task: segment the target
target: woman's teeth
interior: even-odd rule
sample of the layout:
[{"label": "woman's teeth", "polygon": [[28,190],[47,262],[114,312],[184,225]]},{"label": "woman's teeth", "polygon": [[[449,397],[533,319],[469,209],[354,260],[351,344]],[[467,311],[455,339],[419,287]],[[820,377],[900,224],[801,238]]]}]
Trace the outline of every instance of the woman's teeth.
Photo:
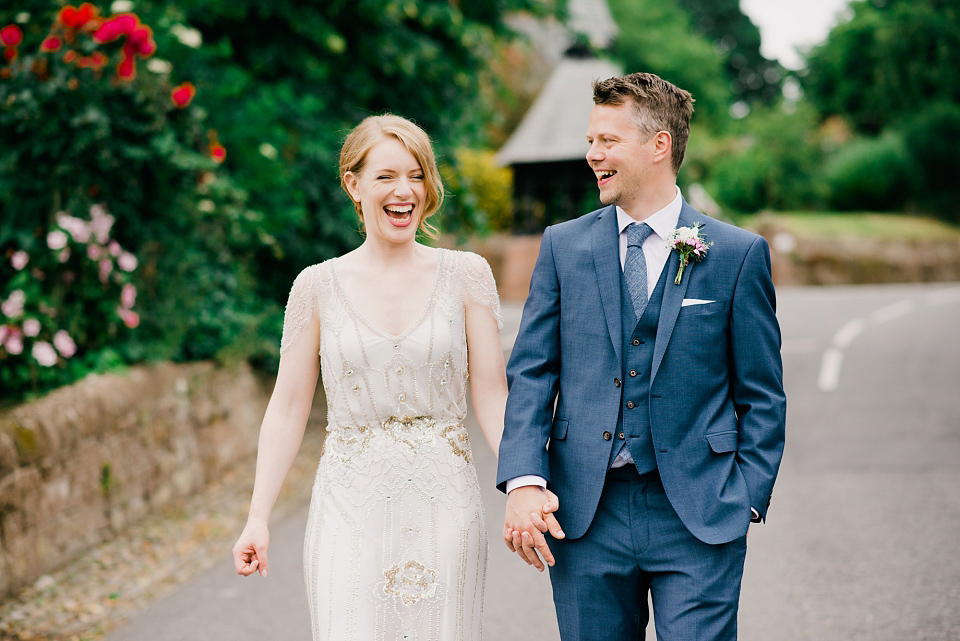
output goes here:
[{"label": "woman's teeth", "polygon": [[400,223],[405,223],[410,221],[414,208],[411,204],[408,206],[400,207],[388,206],[384,208],[389,217],[394,221]]}]

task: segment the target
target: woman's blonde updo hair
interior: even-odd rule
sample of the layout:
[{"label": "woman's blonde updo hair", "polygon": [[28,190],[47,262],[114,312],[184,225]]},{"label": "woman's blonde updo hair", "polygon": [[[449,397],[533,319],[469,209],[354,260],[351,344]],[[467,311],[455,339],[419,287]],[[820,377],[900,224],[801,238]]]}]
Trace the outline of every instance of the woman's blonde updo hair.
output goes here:
[{"label": "woman's blonde updo hair", "polygon": [[[426,197],[422,216],[419,225],[420,230],[432,239],[438,237],[438,230],[426,220],[438,211],[444,199],[444,189],[437,166],[430,138],[419,126],[404,118],[390,114],[365,117],[348,135],[341,149],[339,165],[341,187],[350,196],[345,180],[345,175],[349,172],[359,175],[362,171],[369,151],[386,136],[392,136],[399,140],[417,161],[423,171]],[[361,203],[353,201],[358,217],[363,221]]]}]

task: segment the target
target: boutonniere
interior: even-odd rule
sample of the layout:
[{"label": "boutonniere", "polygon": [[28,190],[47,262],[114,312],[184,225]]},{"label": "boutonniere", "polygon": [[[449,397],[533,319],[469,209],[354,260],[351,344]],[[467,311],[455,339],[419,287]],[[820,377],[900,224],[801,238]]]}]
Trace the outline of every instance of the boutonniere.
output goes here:
[{"label": "boutonniere", "polygon": [[678,253],[679,257],[679,266],[678,273],[674,281],[675,285],[679,285],[685,268],[691,259],[695,262],[699,262],[705,258],[708,248],[712,246],[714,242],[707,242],[700,232],[701,223],[696,223],[692,226],[677,228],[668,236],[666,244],[667,248]]}]

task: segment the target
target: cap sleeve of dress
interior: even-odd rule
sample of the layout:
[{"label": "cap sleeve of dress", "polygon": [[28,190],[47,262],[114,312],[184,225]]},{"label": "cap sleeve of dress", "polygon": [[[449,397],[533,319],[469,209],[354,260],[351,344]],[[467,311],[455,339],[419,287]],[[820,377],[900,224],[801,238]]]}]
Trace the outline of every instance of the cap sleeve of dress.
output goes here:
[{"label": "cap sleeve of dress", "polygon": [[488,263],[483,257],[471,252],[462,252],[462,274],[466,298],[480,304],[488,309],[497,321],[498,329],[502,331],[503,325],[503,317],[495,280],[491,269]]},{"label": "cap sleeve of dress", "polygon": [[281,355],[291,348],[311,325],[315,318],[319,321],[319,312],[321,285],[320,265],[313,265],[302,270],[295,280],[291,288],[285,310],[283,330],[281,340],[280,351]]}]

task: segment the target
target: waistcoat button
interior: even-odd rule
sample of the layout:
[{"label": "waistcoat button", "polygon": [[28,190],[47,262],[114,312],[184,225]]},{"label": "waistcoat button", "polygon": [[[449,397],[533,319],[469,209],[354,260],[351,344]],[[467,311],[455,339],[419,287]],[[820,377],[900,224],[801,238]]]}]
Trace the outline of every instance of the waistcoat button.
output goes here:
[{"label": "waistcoat button", "polygon": [[634,402],[630,401],[629,400],[626,404],[627,408],[630,409],[634,408],[635,406]]},{"label": "waistcoat button", "polygon": [[620,440],[624,440],[625,439],[625,435],[624,432],[620,432],[618,435],[618,436]]},{"label": "waistcoat button", "polygon": [[605,431],[603,434],[603,438],[608,441],[611,440],[612,436],[610,432],[609,431]]},{"label": "waistcoat button", "polygon": [[621,386],[621,382],[619,378],[615,378],[614,381],[614,385],[619,388]]},{"label": "waistcoat button", "polygon": [[640,340],[635,338],[631,341],[633,346],[637,346],[640,345]]},{"label": "waistcoat button", "polygon": [[632,377],[636,377],[638,374],[639,373],[635,370],[630,370],[629,375]]}]

